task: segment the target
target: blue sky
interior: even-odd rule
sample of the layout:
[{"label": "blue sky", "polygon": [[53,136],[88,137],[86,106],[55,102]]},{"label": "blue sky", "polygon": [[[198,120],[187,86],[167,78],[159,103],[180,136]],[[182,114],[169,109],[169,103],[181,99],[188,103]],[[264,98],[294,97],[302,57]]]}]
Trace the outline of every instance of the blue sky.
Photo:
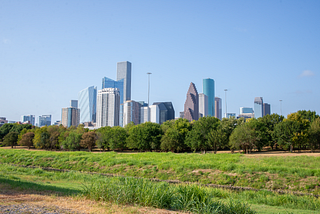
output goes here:
[{"label": "blue sky", "polygon": [[202,79],[211,78],[215,80],[216,95],[223,99],[223,114],[225,98],[224,89],[228,89],[227,96],[228,112],[239,113],[239,107],[253,107],[254,97],[261,96],[265,102],[270,103],[272,113],[280,113],[280,98],[282,101],[282,110],[283,116],[302,109],[320,112],[320,76],[320,1],[270,0],[248,1],[165,1],[80,1],[76,0],[62,1],[31,1],[0,0],[0,115],[10,120],[20,120],[21,115],[32,114],[38,116],[44,114],[52,114],[54,121],[61,119],[61,108],[68,107],[71,99],[77,99],[80,90],[93,85],[101,89],[101,79],[105,76],[116,80],[116,63],[122,61],[130,61],[132,65],[132,99],[138,101],[147,101],[147,72],[152,72],[151,81],[150,102],[163,101],[172,101],[177,115],[183,108],[190,82],[194,82],[200,94],[202,91]]}]

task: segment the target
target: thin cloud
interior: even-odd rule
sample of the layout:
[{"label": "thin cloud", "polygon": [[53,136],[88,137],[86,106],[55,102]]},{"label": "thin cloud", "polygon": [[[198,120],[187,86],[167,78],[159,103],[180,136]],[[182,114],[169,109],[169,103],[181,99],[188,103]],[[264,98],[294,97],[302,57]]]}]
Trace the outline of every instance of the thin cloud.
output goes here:
[{"label": "thin cloud", "polygon": [[302,91],[298,90],[291,93],[298,95],[308,94],[312,94],[312,91],[310,90]]},{"label": "thin cloud", "polygon": [[5,38],[1,41],[5,44],[9,44],[10,42],[10,40],[9,39],[5,39]]},{"label": "thin cloud", "polygon": [[316,75],[315,74],[315,73],[309,70],[304,70],[300,75],[299,77],[303,78],[301,77],[308,77]]}]

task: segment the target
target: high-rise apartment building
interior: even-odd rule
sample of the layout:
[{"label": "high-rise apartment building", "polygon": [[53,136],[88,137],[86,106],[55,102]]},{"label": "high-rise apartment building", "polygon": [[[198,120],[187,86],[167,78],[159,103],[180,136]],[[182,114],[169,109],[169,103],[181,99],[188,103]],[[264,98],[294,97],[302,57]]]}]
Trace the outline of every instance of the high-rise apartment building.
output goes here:
[{"label": "high-rise apartment building", "polygon": [[199,116],[199,98],[198,93],[196,89],[195,84],[191,82],[187,93],[186,100],[184,106],[184,118],[188,119],[189,121],[198,120]]},{"label": "high-rise apartment building", "polygon": [[263,103],[263,116],[268,115],[272,114],[271,113],[271,111],[270,104],[266,103]]},{"label": "high-rise apartment building", "polygon": [[215,97],[215,117],[221,120],[222,120],[222,99],[218,97]]},{"label": "high-rise apartment building", "polygon": [[22,115],[21,118],[21,122],[23,123],[28,122],[32,125],[34,126],[35,124],[35,115]]},{"label": "high-rise apartment building", "polygon": [[77,127],[80,123],[80,109],[73,107],[69,107],[65,108],[62,108],[61,117],[61,124],[66,127],[69,128],[70,126],[74,126]]},{"label": "high-rise apartment building", "polygon": [[135,125],[140,124],[140,112],[141,104],[132,100],[127,100],[129,101],[125,101],[124,104],[120,104],[124,106],[123,109],[123,127],[131,122],[133,122]]},{"label": "high-rise apartment building", "polygon": [[199,93],[199,115],[200,113],[199,117],[206,117],[208,114],[208,96],[207,96],[203,93]]},{"label": "high-rise apartment building", "polygon": [[214,80],[209,78],[205,79],[203,79],[203,92],[208,98],[208,115],[211,116],[215,116],[215,91]]},{"label": "high-rise apartment building", "polygon": [[256,118],[263,117],[263,98],[261,97],[255,97],[254,102],[254,117]]},{"label": "high-rise apartment building", "polygon": [[118,89],[116,88],[105,88],[101,90],[98,90],[97,100],[97,104],[96,127],[113,126],[119,126],[120,106],[120,94]]},{"label": "high-rise apartment building", "polygon": [[39,116],[39,127],[46,126],[46,125],[49,126],[51,125],[51,115],[41,115],[43,116]]},{"label": "high-rise apartment building", "polygon": [[80,123],[89,122],[96,122],[96,107],[97,91],[97,87],[91,86],[80,91],[78,95],[78,102],[80,110]]}]

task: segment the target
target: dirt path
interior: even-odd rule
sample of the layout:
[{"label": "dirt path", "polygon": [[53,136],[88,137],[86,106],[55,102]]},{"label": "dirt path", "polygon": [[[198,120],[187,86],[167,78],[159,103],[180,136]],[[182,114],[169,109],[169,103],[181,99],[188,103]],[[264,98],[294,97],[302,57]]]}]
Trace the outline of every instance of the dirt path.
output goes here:
[{"label": "dirt path", "polygon": [[5,213],[64,213],[78,214],[97,213],[105,214],[108,213],[140,213],[147,214],[145,213],[158,214],[172,214],[181,213],[181,212],[150,208],[146,207],[124,206],[114,204],[107,202],[98,202],[89,200],[82,198],[59,196],[52,195],[48,192],[37,192],[30,190],[21,190],[13,189],[0,183],[0,214]]}]

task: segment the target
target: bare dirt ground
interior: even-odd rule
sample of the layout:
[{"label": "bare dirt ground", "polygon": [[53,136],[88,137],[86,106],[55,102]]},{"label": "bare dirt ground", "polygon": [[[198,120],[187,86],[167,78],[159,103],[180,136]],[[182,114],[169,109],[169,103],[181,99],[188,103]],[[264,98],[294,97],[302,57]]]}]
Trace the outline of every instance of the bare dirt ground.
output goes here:
[{"label": "bare dirt ground", "polygon": [[2,184],[0,184],[0,214],[5,213],[52,213],[75,213],[80,214],[95,213],[99,213],[103,214],[108,213],[135,213],[168,214],[181,213],[183,212],[171,211],[167,210],[144,207],[127,206],[123,206],[106,202],[98,202],[82,198],[69,197],[52,195],[50,193],[42,192],[37,192],[30,190],[21,190],[13,189]]}]

